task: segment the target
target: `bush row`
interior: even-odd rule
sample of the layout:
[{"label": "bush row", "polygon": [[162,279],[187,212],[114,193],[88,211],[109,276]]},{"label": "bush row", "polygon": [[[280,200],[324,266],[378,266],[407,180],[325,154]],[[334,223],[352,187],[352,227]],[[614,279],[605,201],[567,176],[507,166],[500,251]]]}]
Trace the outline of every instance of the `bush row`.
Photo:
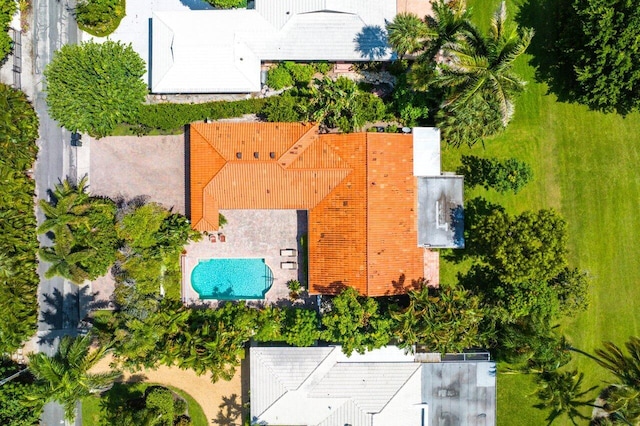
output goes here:
[{"label": "bush row", "polygon": [[136,127],[136,133],[145,134],[153,129],[157,129],[166,132],[180,131],[183,126],[194,121],[199,121],[207,119],[214,120],[241,116],[245,114],[255,114],[260,113],[266,100],[258,98],[229,102],[211,102],[199,104],[180,104],[168,103],[148,105],[141,105],[137,124],[129,123]]},{"label": "bush row", "polygon": [[17,9],[17,3],[13,0],[0,0],[0,62],[1,64],[11,51],[12,45],[12,40],[8,33],[9,27],[13,17]]}]

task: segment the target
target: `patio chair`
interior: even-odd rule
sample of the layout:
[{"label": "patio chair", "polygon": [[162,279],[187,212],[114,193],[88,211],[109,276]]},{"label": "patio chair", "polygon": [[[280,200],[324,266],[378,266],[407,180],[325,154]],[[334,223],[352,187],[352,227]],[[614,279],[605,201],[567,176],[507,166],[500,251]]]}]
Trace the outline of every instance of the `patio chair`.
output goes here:
[{"label": "patio chair", "polygon": [[280,251],[280,255],[284,257],[294,257],[298,254],[297,253],[296,249],[281,249]]},{"label": "patio chair", "polygon": [[224,234],[220,233],[219,235],[219,239],[221,243],[227,242],[226,241],[226,236]]},{"label": "patio chair", "polygon": [[209,236],[210,242],[215,243],[217,241],[216,236],[217,235],[213,235],[213,234]]},{"label": "patio chair", "polygon": [[281,262],[281,269],[290,270],[296,270],[297,268],[297,262],[289,261],[285,262]]}]

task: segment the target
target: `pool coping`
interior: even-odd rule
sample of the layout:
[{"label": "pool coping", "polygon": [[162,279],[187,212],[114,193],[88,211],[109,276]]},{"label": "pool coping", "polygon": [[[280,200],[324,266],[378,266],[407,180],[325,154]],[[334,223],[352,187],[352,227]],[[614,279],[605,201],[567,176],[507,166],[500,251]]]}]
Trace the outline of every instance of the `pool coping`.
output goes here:
[{"label": "pool coping", "polygon": [[[245,257],[192,257],[182,253],[181,258],[182,281],[181,286],[181,297],[183,303],[191,303],[217,301],[232,301],[236,300],[240,301],[244,300],[259,301],[266,300],[266,295],[273,287],[275,279],[275,275],[273,266],[269,264],[265,258],[251,256]],[[261,297],[232,297],[226,298],[202,297],[194,287],[191,278],[193,271],[198,264],[203,261],[216,260],[221,260],[223,259],[258,259],[263,261],[266,266],[270,269],[272,276],[272,281],[270,286],[266,289]]]}]

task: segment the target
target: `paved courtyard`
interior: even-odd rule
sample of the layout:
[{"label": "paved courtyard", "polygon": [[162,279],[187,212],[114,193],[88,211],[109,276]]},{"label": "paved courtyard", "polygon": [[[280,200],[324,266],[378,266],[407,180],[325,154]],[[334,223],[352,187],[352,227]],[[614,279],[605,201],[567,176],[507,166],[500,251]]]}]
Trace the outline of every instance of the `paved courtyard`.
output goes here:
[{"label": "paved courtyard", "polygon": [[185,213],[185,159],[184,148],[185,144],[183,135],[168,135],[170,136],[124,137],[108,137],[90,142],[90,191],[95,195],[101,195],[113,198],[122,196],[128,199],[139,196],[147,197],[149,201],[157,202],[176,212]]},{"label": "paved courtyard", "polygon": [[[265,302],[274,303],[288,298],[287,280],[296,279],[304,282],[302,270],[302,256],[298,242],[300,237],[307,233],[307,211],[285,210],[221,210],[228,222],[216,235],[216,243],[205,237],[202,241],[188,245],[183,260],[183,297],[186,303],[198,302],[199,296],[191,286],[190,279],[193,269],[201,259],[222,258],[263,258],[273,273],[274,279],[271,289],[266,293]],[[281,269],[281,262],[297,262],[298,270]],[[295,257],[281,256],[281,249],[294,249],[298,252]],[[221,242],[220,235],[224,235],[225,242]]]}]

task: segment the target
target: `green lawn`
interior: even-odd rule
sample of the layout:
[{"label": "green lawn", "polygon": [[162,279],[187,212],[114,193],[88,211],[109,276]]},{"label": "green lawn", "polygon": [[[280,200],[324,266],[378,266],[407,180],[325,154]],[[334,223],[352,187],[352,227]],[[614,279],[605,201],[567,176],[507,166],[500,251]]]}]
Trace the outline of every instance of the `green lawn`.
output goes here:
[{"label": "green lawn", "polygon": [[[445,149],[443,153],[444,170],[456,170],[460,155],[471,153],[482,156],[515,157],[527,161],[534,169],[534,181],[517,195],[500,196],[494,192],[479,190],[471,191],[466,197],[481,195],[504,206],[512,212],[552,207],[558,209],[568,222],[570,258],[571,264],[588,272],[592,279],[590,309],[563,324],[563,329],[573,345],[589,352],[608,339],[622,345],[630,335],[639,335],[640,290],[635,274],[640,268],[640,241],[634,239],[640,232],[640,173],[638,169],[640,153],[640,114],[633,114],[623,118],[616,115],[591,112],[582,106],[556,102],[555,95],[547,95],[547,85],[535,82],[533,68],[527,64],[531,57],[525,57],[518,65],[517,72],[531,82],[518,101],[515,118],[505,133],[485,143],[486,149],[481,146],[459,150]],[[535,388],[530,377],[500,375],[498,382],[498,425],[542,425],[546,414],[531,407],[535,399],[531,395]],[[594,384],[600,385],[608,378],[604,371],[583,356],[575,355],[573,365],[586,374],[585,389]],[[499,0],[469,0],[476,22],[487,21],[498,4]],[[453,279],[458,266],[442,262],[442,281]],[[518,9],[509,1],[509,15],[513,17]],[[567,419],[555,424],[571,424]]]},{"label": "green lawn", "polygon": [[[83,425],[91,426],[100,425],[102,417],[100,403],[101,399],[97,396],[92,396],[82,400],[82,413]],[[207,426],[208,422],[205,414],[201,407],[192,396],[177,388],[170,386],[166,386],[186,400],[189,414],[192,420],[193,426]],[[127,385],[117,384],[108,392],[125,392],[129,395],[143,395],[146,388],[155,384],[142,382]]]}]

